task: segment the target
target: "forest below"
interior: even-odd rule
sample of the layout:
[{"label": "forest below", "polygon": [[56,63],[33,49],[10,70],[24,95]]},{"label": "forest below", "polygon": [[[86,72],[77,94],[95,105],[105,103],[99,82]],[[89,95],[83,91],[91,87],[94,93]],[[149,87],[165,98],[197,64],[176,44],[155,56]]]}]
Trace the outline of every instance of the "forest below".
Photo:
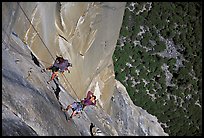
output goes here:
[{"label": "forest below", "polygon": [[113,57],[116,79],[120,81],[126,88],[134,104],[141,107],[146,110],[151,114],[156,116],[164,129],[170,136],[200,136],[202,133],[202,52],[202,3],[196,2],[131,2],[127,2],[120,34]]}]

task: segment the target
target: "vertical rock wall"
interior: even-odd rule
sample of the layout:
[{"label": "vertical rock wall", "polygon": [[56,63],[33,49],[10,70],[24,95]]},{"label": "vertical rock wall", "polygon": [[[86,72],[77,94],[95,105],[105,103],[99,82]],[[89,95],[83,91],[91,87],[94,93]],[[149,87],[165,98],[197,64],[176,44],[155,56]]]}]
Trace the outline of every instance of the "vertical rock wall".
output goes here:
[{"label": "vertical rock wall", "polygon": [[[9,27],[14,32],[31,48],[33,52],[39,59],[42,64],[46,67],[53,63],[53,61],[56,55],[62,55],[72,63],[71,73],[65,73],[67,80],[60,76],[60,81],[64,86],[76,98],[83,98],[88,90],[94,90],[101,105],[106,109],[108,108],[110,98],[113,93],[114,73],[112,61],[112,55],[114,51],[117,39],[119,35],[120,29],[122,23],[123,15],[125,7],[125,3],[102,3],[98,2],[84,3],[67,2],[57,3],[38,2],[28,3],[21,2],[19,7],[18,3],[9,4],[8,6],[13,8],[12,14],[9,14],[10,20],[6,23],[9,24],[11,19],[13,20]],[[99,91],[95,91],[96,82],[99,86]],[[27,16],[33,25],[33,26],[28,22]]]}]

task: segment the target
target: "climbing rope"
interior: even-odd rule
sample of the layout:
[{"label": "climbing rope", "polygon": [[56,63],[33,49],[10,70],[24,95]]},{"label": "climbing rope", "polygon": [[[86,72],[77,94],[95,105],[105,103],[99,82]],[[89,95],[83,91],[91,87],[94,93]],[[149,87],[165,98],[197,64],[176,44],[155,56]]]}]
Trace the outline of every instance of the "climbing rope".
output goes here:
[{"label": "climbing rope", "polygon": [[53,59],[55,59],[52,55],[50,51],[42,39],[38,32],[33,25],[30,20],[21,6],[19,2],[17,2],[17,3],[21,9],[28,21],[29,21],[30,25],[32,25],[33,28],[37,34],[44,45]]},{"label": "climbing rope", "polygon": [[[53,59],[54,61],[55,59],[52,55],[50,51],[46,45],[41,37],[38,32],[33,25],[30,20],[21,6],[19,2],[17,2],[17,3],[24,14],[28,21],[29,21],[30,25],[32,25],[33,28],[39,37],[43,44],[46,48]],[[79,99],[79,98],[76,93],[75,91],[71,85],[66,77],[67,76],[64,76],[66,80],[69,84],[71,87],[71,88],[74,92],[78,99]],[[63,73],[63,75],[64,75],[64,74]]]},{"label": "climbing rope", "polygon": [[79,99],[79,98],[74,90],[72,86],[69,82],[65,75],[63,73],[61,74],[65,79],[66,81],[64,82],[68,82],[69,85],[74,92],[78,99]]},{"label": "climbing rope", "polygon": [[[19,3],[20,2],[17,2],[22,11],[29,22],[30,24],[33,28],[39,37],[43,44],[46,48],[49,53],[53,59],[54,61],[55,59],[52,55],[49,49],[46,45],[41,37],[38,32],[35,28],[33,24],[32,24],[30,20],[23,9]],[[73,91],[78,99],[80,99],[76,93],[72,86],[69,82],[65,75],[63,73],[62,76],[64,80],[65,84],[67,82],[68,83],[70,87]],[[40,60],[41,61],[47,63],[49,63],[41,60]],[[95,107],[100,108],[98,106]],[[103,107],[102,109],[104,110]]]}]

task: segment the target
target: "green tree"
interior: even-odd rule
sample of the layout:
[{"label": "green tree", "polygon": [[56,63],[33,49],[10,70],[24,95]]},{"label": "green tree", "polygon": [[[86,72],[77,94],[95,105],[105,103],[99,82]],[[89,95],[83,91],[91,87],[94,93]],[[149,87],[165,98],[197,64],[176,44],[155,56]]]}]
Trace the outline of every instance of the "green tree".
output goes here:
[{"label": "green tree", "polygon": [[165,50],[166,48],[165,42],[161,41],[159,41],[158,40],[157,45],[154,46],[155,52],[161,52]]},{"label": "green tree", "polygon": [[133,34],[131,34],[135,36],[140,32],[140,28],[139,24],[135,24],[137,25],[134,25],[133,30]]}]

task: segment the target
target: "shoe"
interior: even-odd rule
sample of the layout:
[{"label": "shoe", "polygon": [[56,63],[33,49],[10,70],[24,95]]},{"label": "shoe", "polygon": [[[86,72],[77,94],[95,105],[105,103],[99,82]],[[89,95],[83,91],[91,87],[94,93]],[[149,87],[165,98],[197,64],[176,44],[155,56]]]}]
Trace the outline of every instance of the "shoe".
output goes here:
[{"label": "shoe", "polygon": [[65,112],[67,111],[67,109],[63,109],[62,107],[62,111]]}]

